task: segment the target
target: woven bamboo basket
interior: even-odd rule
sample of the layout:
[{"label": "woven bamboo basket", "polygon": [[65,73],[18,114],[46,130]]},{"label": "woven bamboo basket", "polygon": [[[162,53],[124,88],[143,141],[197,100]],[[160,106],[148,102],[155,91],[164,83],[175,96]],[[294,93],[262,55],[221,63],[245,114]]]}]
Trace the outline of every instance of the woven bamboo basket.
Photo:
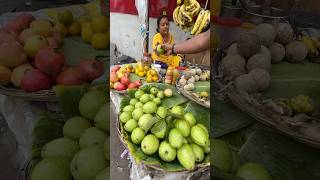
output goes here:
[{"label": "woven bamboo basket", "polygon": [[29,93],[24,91],[24,90],[11,87],[0,86],[0,94],[2,94],[8,96],[26,100],[31,101],[41,101],[52,102],[56,102],[57,100],[56,94],[55,93],[52,89],[48,90],[43,90],[35,92]]},{"label": "woven bamboo basket", "polygon": [[[220,63],[224,54],[224,53],[221,49],[216,55],[214,62],[214,81],[220,91],[225,93],[230,100],[236,107],[245,112],[252,117],[258,121],[280,132],[285,135],[305,144],[316,148],[320,148],[320,131],[315,131],[316,129],[320,130],[320,120],[310,117],[312,119],[312,123],[308,122],[297,124],[290,121],[290,117],[281,114],[266,106],[254,97],[247,94],[237,91],[232,82],[227,84],[222,79],[222,75],[218,73],[220,73]],[[313,133],[308,133],[308,131],[313,131]]]},{"label": "woven bamboo basket", "polygon": [[[178,172],[185,172],[197,174],[200,173],[202,174],[209,171],[210,169],[210,164],[197,164],[194,169],[189,171],[185,170],[181,171],[175,171],[171,173]],[[137,163],[141,163],[146,169],[146,170],[151,172],[152,173],[169,173],[164,169],[162,168],[157,165],[152,165],[143,163],[143,161],[139,162],[135,162]],[[125,139],[126,137],[125,135],[121,133],[121,127],[121,123],[119,119],[118,117],[116,125],[118,136],[120,140],[120,141],[124,146],[130,153],[128,145]]]}]

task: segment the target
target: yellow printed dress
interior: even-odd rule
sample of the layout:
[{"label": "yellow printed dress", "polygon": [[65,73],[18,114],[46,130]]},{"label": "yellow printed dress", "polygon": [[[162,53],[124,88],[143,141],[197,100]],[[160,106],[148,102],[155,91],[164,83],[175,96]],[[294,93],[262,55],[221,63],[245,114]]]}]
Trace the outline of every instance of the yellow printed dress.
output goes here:
[{"label": "yellow printed dress", "polygon": [[[170,66],[174,67],[179,66],[179,61],[180,63],[181,58],[180,56],[176,56],[170,55],[171,56],[163,55],[158,55],[154,52],[152,52],[152,57],[153,61],[159,61],[164,63]],[[155,49],[158,43],[159,44],[163,44],[163,39],[160,33],[157,33],[153,38],[152,49]],[[174,39],[172,34],[170,32],[170,42],[168,43],[172,44],[174,43]]]}]

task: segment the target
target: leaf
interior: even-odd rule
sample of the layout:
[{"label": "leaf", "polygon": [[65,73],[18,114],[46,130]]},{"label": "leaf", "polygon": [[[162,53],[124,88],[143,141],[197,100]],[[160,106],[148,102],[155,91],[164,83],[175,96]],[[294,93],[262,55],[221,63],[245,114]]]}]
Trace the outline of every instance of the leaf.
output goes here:
[{"label": "leaf", "polygon": [[311,63],[307,62],[303,64],[294,64],[286,63],[276,64],[272,65],[271,72],[271,81],[270,86],[267,90],[263,92],[263,98],[290,98],[299,94],[308,95],[314,101],[316,105],[320,105],[320,64]]},{"label": "leaf", "polygon": [[79,108],[79,102],[84,93],[87,92],[88,88],[87,86],[65,86],[57,85],[53,87],[53,88],[58,98],[58,104],[60,108],[67,117],[71,117],[75,116],[80,115]]},{"label": "leaf", "polygon": [[260,124],[252,136],[245,144],[242,148],[240,152],[240,156],[247,161],[257,162],[263,165],[269,172],[274,180],[295,180],[308,179],[313,180],[320,179],[320,153],[318,149],[313,148],[309,147],[287,137],[282,135],[268,127],[261,125]]},{"label": "leaf", "polygon": [[197,92],[205,92],[203,91],[210,93],[210,81],[197,81],[197,83],[196,81],[194,85],[195,87],[196,88],[192,91]]},{"label": "leaf", "polygon": [[62,115],[54,114],[56,113],[42,112],[44,113],[40,113],[32,131],[32,155],[35,159],[36,158],[41,154],[41,148],[47,143],[52,140],[63,136],[63,131],[62,133],[63,126],[66,120]]},{"label": "leaf", "polygon": [[100,55],[107,56],[107,50],[96,50],[93,48],[92,48],[91,44],[87,44],[82,41],[81,37],[77,37],[73,36],[74,37],[68,37],[64,38],[64,42],[62,48],[65,53],[65,57],[68,64],[69,65],[74,66],[78,64],[81,60],[86,59],[93,59],[97,56]]},{"label": "leaf", "polygon": [[248,126],[254,122],[256,121],[245,113],[235,107],[231,102],[223,102],[215,98],[214,99],[214,105],[212,109],[212,115],[214,119],[211,123],[213,137],[216,138],[231,133]]}]

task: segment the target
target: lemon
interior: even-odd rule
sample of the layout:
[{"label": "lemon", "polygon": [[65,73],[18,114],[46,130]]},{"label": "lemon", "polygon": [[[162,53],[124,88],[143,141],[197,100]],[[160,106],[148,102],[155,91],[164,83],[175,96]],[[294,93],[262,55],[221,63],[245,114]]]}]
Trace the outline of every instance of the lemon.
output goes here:
[{"label": "lemon", "polygon": [[90,43],[91,41],[92,35],[93,37],[93,31],[91,25],[91,24],[89,21],[88,23],[84,23],[82,26],[81,31],[81,36],[83,41],[87,43]]},{"label": "lemon", "polygon": [[92,20],[92,28],[95,33],[103,33],[107,32],[108,24],[108,20],[106,16],[96,16],[98,17],[94,17]]},{"label": "lemon", "polygon": [[158,76],[153,76],[152,78],[153,82],[157,82],[158,80]]},{"label": "lemon", "polygon": [[81,31],[81,26],[79,22],[78,21],[74,21],[68,28],[68,31],[71,36],[76,36],[80,35]]},{"label": "lemon", "polygon": [[96,49],[106,49],[108,45],[109,41],[108,43],[108,36],[106,34],[102,33],[97,33],[93,35],[91,41],[92,47]]},{"label": "lemon", "polygon": [[144,75],[144,73],[142,72],[138,72],[138,76],[143,77]]}]

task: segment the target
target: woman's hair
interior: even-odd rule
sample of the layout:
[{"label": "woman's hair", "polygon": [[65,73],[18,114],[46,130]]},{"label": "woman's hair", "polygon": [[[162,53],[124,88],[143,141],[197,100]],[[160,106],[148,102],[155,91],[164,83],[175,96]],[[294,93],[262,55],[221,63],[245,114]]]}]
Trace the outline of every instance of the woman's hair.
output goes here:
[{"label": "woman's hair", "polygon": [[157,18],[157,26],[156,30],[159,34],[160,30],[159,32],[159,27],[161,19],[166,18],[169,20],[168,16],[165,14],[162,15]]}]

